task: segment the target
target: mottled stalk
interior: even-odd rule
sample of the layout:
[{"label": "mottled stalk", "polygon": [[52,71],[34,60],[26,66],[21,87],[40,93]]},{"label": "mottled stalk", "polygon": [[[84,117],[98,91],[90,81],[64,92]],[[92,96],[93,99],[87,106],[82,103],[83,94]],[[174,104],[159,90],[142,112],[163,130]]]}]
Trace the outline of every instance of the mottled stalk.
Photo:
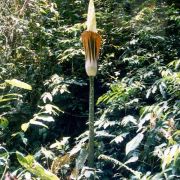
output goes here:
[{"label": "mottled stalk", "polygon": [[89,91],[89,137],[88,154],[88,166],[92,168],[94,167],[94,77],[92,76],[90,76],[89,79],[90,86]]}]

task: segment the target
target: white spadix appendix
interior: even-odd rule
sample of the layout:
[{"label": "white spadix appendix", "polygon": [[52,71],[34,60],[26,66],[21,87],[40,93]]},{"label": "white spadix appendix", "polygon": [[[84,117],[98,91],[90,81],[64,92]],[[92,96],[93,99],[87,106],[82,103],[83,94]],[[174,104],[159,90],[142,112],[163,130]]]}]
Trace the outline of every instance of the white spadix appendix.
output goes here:
[{"label": "white spadix appendix", "polygon": [[96,24],[96,19],[95,12],[94,1],[92,0],[90,0],[89,3],[87,19],[87,30],[82,33],[81,36],[82,41],[85,52],[85,66],[86,72],[89,77],[90,86],[89,93],[89,134],[88,153],[88,166],[92,168],[94,167],[94,77],[96,76],[97,72],[97,61],[99,57],[99,53],[101,45],[101,38],[99,34],[97,33]]},{"label": "white spadix appendix", "polygon": [[90,0],[89,4],[87,20],[87,31],[84,31],[81,36],[82,41],[85,52],[85,57],[86,61],[85,62],[85,66],[86,72],[88,76],[96,76],[97,72],[97,61],[99,57],[99,53],[101,45],[101,38],[99,34],[97,33],[96,24],[96,19],[95,12],[94,1],[92,0]]}]

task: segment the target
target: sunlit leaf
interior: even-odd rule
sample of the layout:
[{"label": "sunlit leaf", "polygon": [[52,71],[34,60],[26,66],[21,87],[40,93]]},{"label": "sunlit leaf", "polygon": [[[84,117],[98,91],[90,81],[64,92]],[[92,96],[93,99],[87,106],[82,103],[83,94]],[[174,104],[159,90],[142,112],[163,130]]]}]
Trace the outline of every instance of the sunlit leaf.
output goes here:
[{"label": "sunlit leaf", "polygon": [[136,125],[137,125],[137,121],[133,116],[129,115],[127,116],[125,116],[122,120],[121,124],[124,126],[125,126],[129,123],[131,122],[132,123]]},{"label": "sunlit leaf", "polygon": [[48,126],[43,123],[39,121],[34,120],[30,120],[30,124],[42,126],[46,128],[48,128]]},{"label": "sunlit leaf", "polygon": [[45,180],[59,180],[59,178],[54,174],[49,171],[48,171],[44,168],[36,161],[32,155],[25,156],[19,152],[16,152],[16,155],[18,160],[20,164],[30,172],[39,178]]},{"label": "sunlit leaf", "polygon": [[68,144],[69,141],[69,137],[62,137],[64,138],[60,141],[57,141],[57,139],[55,143],[51,144],[50,148],[54,148],[61,149],[67,144]]},{"label": "sunlit leaf", "polygon": [[52,151],[45,149],[47,148],[41,147],[41,149],[42,155],[43,153],[46,158],[53,159],[54,157],[54,153]]},{"label": "sunlit leaf", "polygon": [[136,162],[138,159],[138,157],[136,156],[131,157],[127,162],[126,160],[125,164],[128,164],[133,162]]},{"label": "sunlit leaf", "polygon": [[25,132],[26,132],[29,126],[29,123],[25,123],[21,125],[21,129]]},{"label": "sunlit leaf", "polygon": [[118,144],[122,142],[124,139],[129,133],[124,133],[117,136],[117,137],[113,139],[110,143],[113,143],[114,142]]},{"label": "sunlit leaf", "polygon": [[18,87],[23,89],[32,90],[32,87],[28,84],[23,82],[16,79],[11,79],[13,80],[6,80],[5,82],[13,86]]},{"label": "sunlit leaf", "polygon": [[53,99],[53,98],[51,94],[52,93],[46,92],[42,95],[43,102],[46,103],[47,103],[47,101],[48,99],[51,103]]},{"label": "sunlit leaf", "polygon": [[38,115],[36,118],[43,121],[50,122],[54,122],[54,118],[52,116]]},{"label": "sunlit leaf", "polygon": [[141,133],[140,133],[136,135],[131,141],[126,144],[126,155],[137,148],[140,144],[144,137],[145,136]]},{"label": "sunlit leaf", "polygon": [[3,102],[8,102],[13,100],[17,100],[17,98],[9,98],[1,99],[1,96],[0,98],[0,103]]}]

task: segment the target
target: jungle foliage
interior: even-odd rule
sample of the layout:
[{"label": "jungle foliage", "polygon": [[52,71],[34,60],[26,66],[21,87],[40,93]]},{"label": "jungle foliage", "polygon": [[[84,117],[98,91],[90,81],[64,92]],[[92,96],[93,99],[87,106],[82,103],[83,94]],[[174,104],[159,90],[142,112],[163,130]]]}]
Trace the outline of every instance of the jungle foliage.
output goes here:
[{"label": "jungle foliage", "polygon": [[88,78],[85,72],[84,63],[84,54],[80,38],[81,33],[86,29],[85,20],[86,22],[88,0],[1,0],[0,5],[0,133],[0,173],[1,179],[36,179],[49,180],[64,179],[89,179],[92,175],[96,179],[108,180],[115,179],[126,179],[157,180],[164,179],[171,180],[180,178],[180,70],[180,4],[178,0],[171,1],[155,0],[95,0],[98,31],[102,37],[103,41],[98,68],[98,74],[95,80],[95,87],[96,117],[95,126],[96,130],[95,145],[96,169],[87,168],[87,148],[88,134],[87,130],[88,108]]}]

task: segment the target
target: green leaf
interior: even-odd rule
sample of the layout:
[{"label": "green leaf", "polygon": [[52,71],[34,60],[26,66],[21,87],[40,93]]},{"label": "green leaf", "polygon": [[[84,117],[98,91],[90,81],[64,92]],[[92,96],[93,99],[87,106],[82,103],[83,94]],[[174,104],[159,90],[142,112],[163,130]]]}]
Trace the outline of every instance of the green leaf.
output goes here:
[{"label": "green leaf", "polygon": [[16,79],[11,79],[13,80],[6,80],[5,82],[13,86],[15,86],[23,89],[32,90],[32,87],[28,84],[23,82]]},{"label": "green leaf", "polygon": [[27,169],[28,169],[28,168],[33,166],[33,162],[34,162],[33,156],[29,155],[25,157],[24,155],[18,152],[16,152],[16,155],[18,160],[21,165]]},{"label": "green leaf", "polygon": [[18,160],[20,164],[30,172],[39,178],[45,180],[59,180],[59,178],[54,174],[49,171],[48,171],[41,166],[34,158],[32,155],[25,156],[19,152],[17,150],[16,155]]},{"label": "green leaf", "polygon": [[145,136],[141,133],[140,133],[136,135],[131,141],[126,144],[126,155],[130,152],[137,148],[143,139],[144,137]]},{"label": "green leaf", "polygon": [[3,102],[9,102],[7,101],[17,100],[17,98],[9,98],[1,99],[1,96],[0,98],[0,103]]},{"label": "green leaf", "polygon": [[13,94],[9,94],[1,95],[0,98],[0,102],[6,102],[14,100],[17,100],[19,98],[17,97],[22,97],[22,95],[14,93]]},{"label": "green leaf", "polygon": [[7,128],[8,124],[9,126],[9,121],[5,118],[4,117],[0,117],[0,128],[4,129]]},{"label": "green leaf", "polygon": [[9,153],[4,147],[0,146],[0,159],[6,161],[9,157]]}]

